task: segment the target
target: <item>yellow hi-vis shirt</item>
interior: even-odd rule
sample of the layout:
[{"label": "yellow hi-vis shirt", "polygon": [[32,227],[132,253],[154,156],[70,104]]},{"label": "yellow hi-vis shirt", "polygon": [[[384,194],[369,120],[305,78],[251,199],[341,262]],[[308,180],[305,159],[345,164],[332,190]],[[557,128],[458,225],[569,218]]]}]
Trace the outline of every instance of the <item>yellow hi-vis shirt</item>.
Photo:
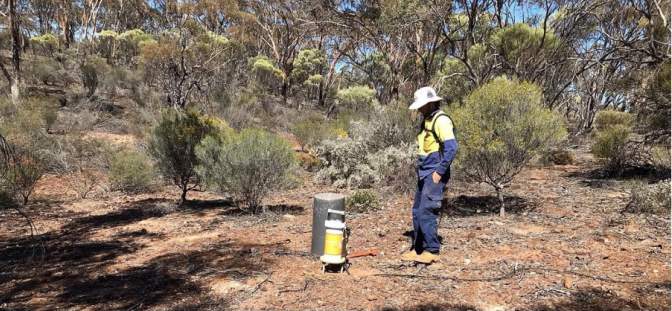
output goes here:
[{"label": "yellow hi-vis shirt", "polygon": [[439,142],[436,141],[434,136],[432,133],[432,124],[436,119],[436,123],[434,129],[436,134],[441,141],[444,142],[451,139],[455,139],[453,128],[453,123],[449,117],[439,117],[442,112],[437,110],[432,117],[425,120],[423,125],[425,129],[419,133],[417,137],[418,147],[419,145],[418,155],[422,156],[426,156],[434,152],[438,152],[440,148]]}]

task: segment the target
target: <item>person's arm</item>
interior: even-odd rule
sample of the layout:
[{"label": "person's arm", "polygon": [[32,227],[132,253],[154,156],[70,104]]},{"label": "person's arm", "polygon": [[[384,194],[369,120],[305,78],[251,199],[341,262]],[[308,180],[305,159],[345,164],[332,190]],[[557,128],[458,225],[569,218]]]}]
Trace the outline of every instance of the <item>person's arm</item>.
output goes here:
[{"label": "person's arm", "polygon": [[436,169],[436,173],[442,176],[446,173],[455,157],[458,147],[457,142],[454,135],[452,122],[449,117],[445,116],[439,116],[436,121],[435,130],[438,137],[443,143],[443,149],[442,160]]}]

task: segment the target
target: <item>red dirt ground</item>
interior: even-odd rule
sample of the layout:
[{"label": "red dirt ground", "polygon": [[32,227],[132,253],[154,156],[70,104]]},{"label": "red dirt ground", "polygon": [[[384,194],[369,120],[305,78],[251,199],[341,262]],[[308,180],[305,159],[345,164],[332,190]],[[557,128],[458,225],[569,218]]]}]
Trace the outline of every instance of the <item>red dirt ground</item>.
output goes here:
[{"label": "red dirt ground", "polygon": [[412,195],[386,194],[380,209],[367,214],[347,215],[352,234],[348,247],[352,251],[379,248],[380,256],[353,258],[348,273],[322,273],[320,263],[309,255],[312,217],[312,197],[317,193],[341,190],[313,184],[307,172],[303,186],[271,196],[265,203],[270,211],[262,216],[242,214],[224,198],[207,192],[191,192],[192,204],[176,209],[177,192],[169,186],[158,192],[138,195],[99,192],[93,199],[77,200],[58,177],[50,176],[41,180],[33,204],[27,209],[39,231],[37,245],[31,241],[23,219],[9,211],[0,215],[0,309],[56,310],[190,310],[194,309],[297,310],[670,310],[670,222],[667,216],[620,213],[628,202],[625,181],[592,179],[586,174],[596,167],[585,154],[576,166],[531,167],[522,172],[509,190],[509,215],[501,219],[495,211],[490,189],[482,185],[451,182],[439,231],[444,240],[440,262],[425,268],[401,263],[398,255],[409,247],[409,238],[403,234],[411,229],[410,210]]}]

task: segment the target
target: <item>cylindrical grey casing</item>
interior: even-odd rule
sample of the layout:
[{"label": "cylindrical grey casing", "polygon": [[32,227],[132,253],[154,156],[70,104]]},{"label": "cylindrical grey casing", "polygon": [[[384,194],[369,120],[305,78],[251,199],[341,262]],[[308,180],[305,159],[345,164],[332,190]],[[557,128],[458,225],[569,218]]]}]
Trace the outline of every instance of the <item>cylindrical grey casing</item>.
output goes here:
[{"label": "cylindrical grey casing", "polygon": [[327,218],[327,212],[329,209],[343,211],[345,210],[345,196],[340,194],[332,193],[322,193],[317,195],[314,197],[313,212],[312,235],[311,254],[318,257],[324,255],[325,222]]}]

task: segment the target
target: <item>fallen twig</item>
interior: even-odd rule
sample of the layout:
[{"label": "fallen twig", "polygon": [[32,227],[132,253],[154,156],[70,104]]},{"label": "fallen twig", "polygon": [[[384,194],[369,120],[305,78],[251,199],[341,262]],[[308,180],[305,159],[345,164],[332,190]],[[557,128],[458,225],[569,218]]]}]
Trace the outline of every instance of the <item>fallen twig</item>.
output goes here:
[{"label": "fallen twig", "polygon": [[302,292],[306,291],[309,285],[310,281],[311,280],[306,280],[304,281],[304,285],[302,288],[294,289],[287,289],[279,290],[278,293],[278,297],[281,293],[292,292]]},{"label": "fallen twig", "polygon": [[250,295],[253,295],[258,290],[259,290],[262,285],[267,282],[271,282],[272,283],[270,280],[272,273],[273,272],[269,273],[265,279],[257,284],[251,292]]}]

